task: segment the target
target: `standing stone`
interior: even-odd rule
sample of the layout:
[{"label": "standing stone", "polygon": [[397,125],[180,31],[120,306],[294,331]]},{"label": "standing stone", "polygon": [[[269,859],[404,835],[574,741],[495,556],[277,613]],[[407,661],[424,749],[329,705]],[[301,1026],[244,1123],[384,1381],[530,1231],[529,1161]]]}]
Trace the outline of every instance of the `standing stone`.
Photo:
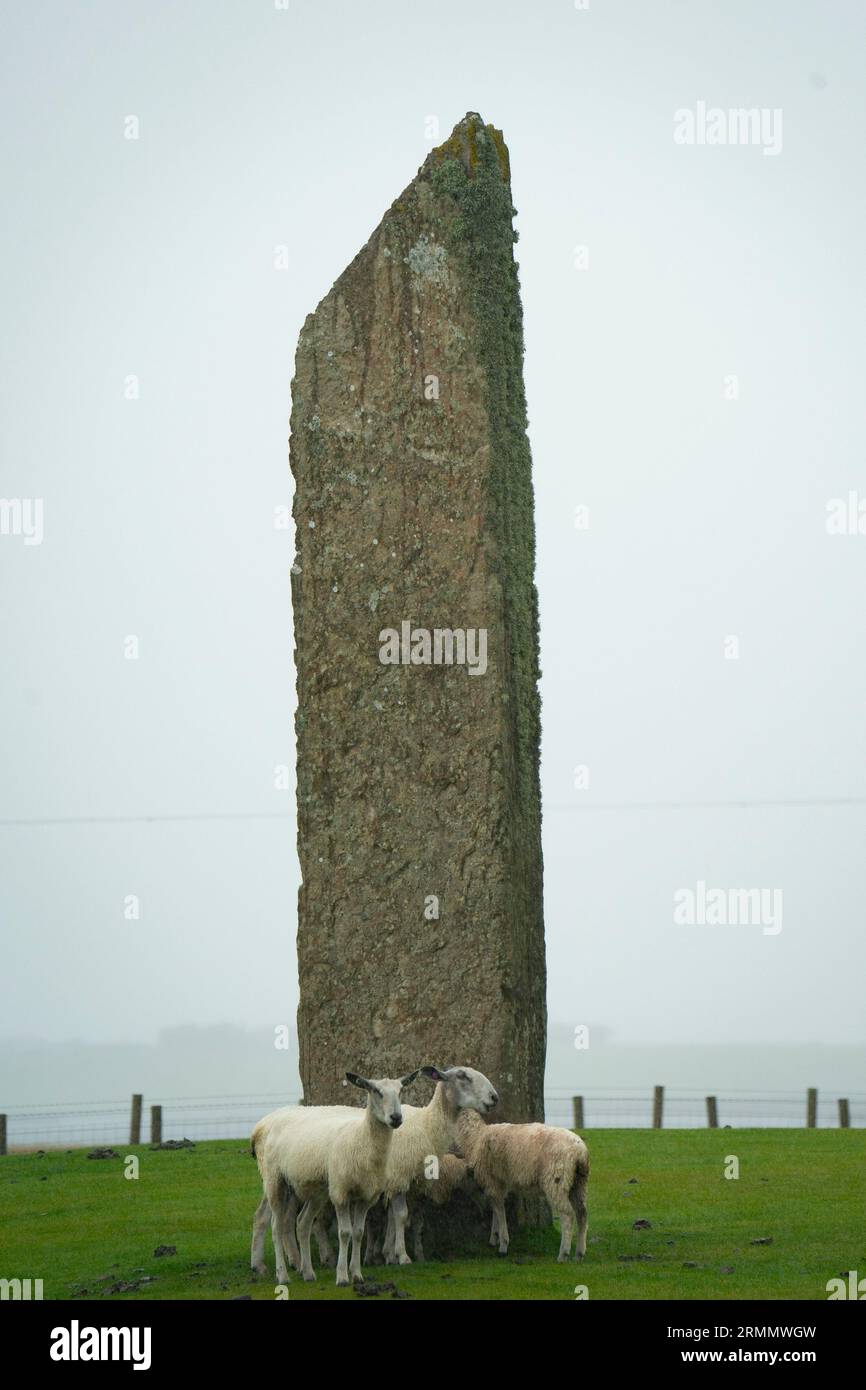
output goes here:
[{"label": "standing stone", "polygon": [[507,148],[500,133],[471,112],[431,155],[304,326],[298,343],[290,430],[298,555],[292,571],[298,694],[298,844],[303,880],[299,895],[300,1069],[306,1103],[346,1102],[345,1070],[396,1076],[423,1063],[476,1065],[501,1091],[500,1119],[542,1119],[546,1022],[539,780],[538,631],[531,466],[522,371],[523,341]]}]

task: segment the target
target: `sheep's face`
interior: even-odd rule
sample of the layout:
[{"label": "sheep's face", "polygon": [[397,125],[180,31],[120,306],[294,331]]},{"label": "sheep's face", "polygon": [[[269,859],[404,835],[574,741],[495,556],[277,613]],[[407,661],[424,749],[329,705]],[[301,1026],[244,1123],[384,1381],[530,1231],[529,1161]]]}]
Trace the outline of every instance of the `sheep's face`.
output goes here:
[{"label": "sheep's face", "polygon": [[461,1066],[442,1070],[435,1068],[422,1068],[422,1072],[435,1080],[443,1082],[449,1101],[454,1108],[460,1110],[474,1110],[483,1115],[489,1113],[498,1102],[499,1096],[489,1079],[482,1073],[470,1067]]},{"label": "sheep's face", "polygon": [[385,1078],[372,1080],[347,1072],[346,1077],[349,1082],[368,1092],[368,1106],[377,1120],[388,1128],[397,1129],[402,1123],[401,1094],[402,1088],[409,1085],[418,1074],[417,1070],[400,1079]]}]

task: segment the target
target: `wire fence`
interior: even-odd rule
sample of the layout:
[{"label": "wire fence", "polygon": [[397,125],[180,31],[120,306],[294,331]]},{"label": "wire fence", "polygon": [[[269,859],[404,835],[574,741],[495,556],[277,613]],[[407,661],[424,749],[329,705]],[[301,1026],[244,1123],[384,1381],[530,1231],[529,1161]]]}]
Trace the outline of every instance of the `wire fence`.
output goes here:
[{"label": "wire fence", "polygon": [[[742,1090],[720,1091],[714,1094],[718,1127],[738,1128],[804,1128],[808,1122],[808,1092],[804,1090],[752,1092]],[[609,1087],[603,1091],[586,1090],[583,1094],[583,1128],[650,1128],[654,1122],[654,1099],[652,1091],[632,1089],[614,1091]],[[707,1092],[696,1089],[681,1088],[676,1091],[663,1093],[662,1128],[699,1128],[708,1126]],[[571,1127],[574,1123],[575,1110],[573,1097],[562,1092],[544,1098],[547,1123]],[[839,1097],[829,1094],[816,1097],[815,1127],[834,1128],[840,1125]],[[851,1127],[866,1127],[866,1093],[849,1093],[844,1097],[848,1102],[848,1122]]]},{"label": "wire fence", "polygon": [[[132,1103],[128,1100],[12,1106],[5,1110],[6,1149],[69,1148],[85,1145],[129,1145]],[[259,1118],[281,1105],[298,1103],[299,1097],[275,1092],[256,1095],[196,1097],[146,1097],[141,1120],[141,1141],[147,1143],[151,1135],[151,1105],[160,1106],[160,1136],[163,1142],[170,1140],[246,1139]],[[746,1128],[805,1127],[810,1121],[806,1090],[765,1092],[732,1091],[716,1093],[716,1121],[719,1127]],[[656,1118],[652,1091],[607,1088],[583,1092],[581,1128],[651,1128]],[[661,1122],[663,1128],[700,1128],[708,1125],[707,1096],[703,1091],[683,1089],[664,1094]],[[573,1128],[576,1115],[574,1098],[562,1088],[545,1098],[546,1122]],[[814,1124],[823,1128],[840,1126],[839,1097],[822,1093],[814,1101]],[[866,1093],[848,1093],[847,1121],[850,1127],[866,1128]]]}]

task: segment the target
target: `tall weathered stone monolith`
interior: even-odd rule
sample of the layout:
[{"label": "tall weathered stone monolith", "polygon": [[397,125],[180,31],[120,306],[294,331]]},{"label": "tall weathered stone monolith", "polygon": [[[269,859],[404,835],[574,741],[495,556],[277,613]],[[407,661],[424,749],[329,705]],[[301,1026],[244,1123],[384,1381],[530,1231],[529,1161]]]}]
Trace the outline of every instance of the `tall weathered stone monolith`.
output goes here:
[{"label": "tall weathered stone monolith", "polygon": [[299,896],[300,1068],[306,1103],[345,1102],[344,1071],[395,1076],[423,1063],[476,1065],[501,1089],[500,1119],[542,1118],[546,1021],[539,783],[538,643],[532,482],[522,371],[523,342],[508,154],[500,133],[471,112],[429,158],[301,330],[293,386],[291,449],[298,551],[292,577],[298,681],[298,844],[303,880]]}]

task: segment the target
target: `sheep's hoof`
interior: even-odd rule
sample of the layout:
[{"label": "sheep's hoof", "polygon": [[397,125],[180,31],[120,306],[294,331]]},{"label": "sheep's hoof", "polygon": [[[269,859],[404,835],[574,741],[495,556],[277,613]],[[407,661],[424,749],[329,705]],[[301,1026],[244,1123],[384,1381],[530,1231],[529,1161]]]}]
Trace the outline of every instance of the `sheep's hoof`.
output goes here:
[{"label": "sheep's hoof", "polygon": [[344,1279],[336,1278],[336,1287],[350,1287],[350,1282],[348,1279]]},{"label": "sheep's hoof", "polygon": [[266,1276],[268,1272],[267,1267],[263,1264],[261,1264],[252,1266],[252,1273],[257,1276],[262,1277]]},{"label": "sheep's hoof", "polygon": [[315,1282],[317,1277],[314,1271],[310,1271],[303,1274],[303,1278],[304,1282]]},{"label": "sheep's hoof", "polygon": [[585,1256],[585,1251],[576,1251],[574,1258],[578,1262],[582,1260]]},{"label": "sheep's hoof", "polygon": [[506,1257],[508,1253],[507,1246],[505,1249],[500,1248],[497,1254],[501,1257]]},{"label": "sheep's hoof", "polygon": [[398,1261],[400,1265],[408,1265],[412,1263],[412,1261],[408,1254],[404,1254],[399,1257],[399,1261]]}]

